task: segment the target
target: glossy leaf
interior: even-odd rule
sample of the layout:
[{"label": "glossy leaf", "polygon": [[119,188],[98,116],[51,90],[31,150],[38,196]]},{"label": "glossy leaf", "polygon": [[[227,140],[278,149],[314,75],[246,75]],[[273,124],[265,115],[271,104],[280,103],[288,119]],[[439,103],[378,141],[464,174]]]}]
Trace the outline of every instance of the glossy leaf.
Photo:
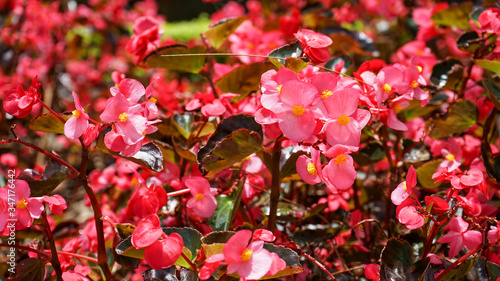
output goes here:
[{"label": "glossy leaf", "polygon": [[430,265],[430,258],[425,258],[427,259],[420,260],[415,263],[411,268],[411,280],[420,281],[424,280],[425,276],[425,274]]},{"label": "glossy leaf", "polygon": [[239,94],[240,96],[233,98],[234,102],[240,101],[251,93],[259,90],[260,84],[260,80],[263,73],[271,69],[275,68],[272,63],[265,61],[240,66],[223,76],[215,83],[220,90],[224,92],[231,93]]},{"label": "glossy leaf", "polygon": [[172,228],[168,227],[166,228],[162,228],[164,233],[168,235],[175,233],[179,234],[182,237],[184,246],[185,247],[192,253],[192,259],[193,261],[196,257],[197,250],[201,249],[201,240],[202,236],[201,233],[196,230],[192,228],[184,227],[186,228]]},{"label": "glossy leaf", "polygon": [[143,272],[142,275],[144,281],[179,281],[176,276],[177,271],[175,266],[171,266],[171,267],[159,270],[151,269],[149,269]]},{"label": "glossy leaf", "polygon": [[431,83],[439,88],[443,90],[450,90],[454,91],[460,88],[461,81],[463,74],[463,67],[460,61],[453,59],[448,59],[448,60],[438,63],[434,65],[430,79]]},{"label": "glossy leaf", "polygon": [[286,262],[286,268],[280,271],[273,276],[266,276],[261,279],[267,279],[276,278],[289,275],[296,274],[303,272],[302,266],[300,262],[299,263],[299,258],[298,254],[294,251],[288,248],[281,246],[274,245],[269,243],[264,243],[264,248],[270,252],[278,254],[278,256]]},{"label": "glossy leaf", "polygon": [[[47,113],[36,117],[30,120],[29,128],[36,131],[50,133],[64,134],[64,123],[51,113]],[[57,114],[65,120],[67,120],[73,115]]]},{"label": "glossy leaf", "polygon": [[500,266],[496,264],[489,261],[486,261],[486,266],[490,280],[497,280],[499,277],[500,279]]},{"label": "glossy leaf", "polygon": [[236,233],[233,231],[215,231],[208,234],[201,239],[202,243],[205,244],[224,243],[225,243]]},{"label": "glossy leaf", "polygon": [[241,161],[252,154],[261,150],[262,146],[262,128],[260,124],[256,123],[253,117],[248,115],[241,114],[235,115],[223,120],[217,127],[215,132],[211,135],[206,145],[199,150],[197,157],[200,169],[203,173],[212,175]]},{"label": "glossy leaf", "polygon": [[149,143],[142,146],[139,152],[134,155],[130,157],[124,157],[121,153],[109,150],[104,143],[104,136],[102,133],[98,138],[96,147],[105,153],[124,158],[142,166],[157,172],[163,171],[163,155],[159,147],[153,143]]},{"label": "glossy leaf", "polygon": [[203,33],[209,44],[215,49],[219,49],[222,45],[233,32],[237,29],[240,24],[244,22],[248,18],[242,17],[235,18],[225,19],[219,22],[213,24],[207,31]]},{"label": "glossy leaf", "polygon": [[445,281],[460,280],[460,278],[464,277],[474,266],[480,257],[481,255],[479,254],[472,258],[464,261],[454,268],[440,279],[441,280]]},{"label": "glossy leaf", "polygon": [[437,172],[437,168],[442,161],[443,160],[434,160],[432,161],[426,162],[426,163],[416,169],[417,175],[417,177],[419,185],[425,188],[437,188],[442,184],[440,183],[434,184],[435,179],[432,179],[432,175]]},{"label": "glossy leaf", "polygon": [[497,87],[494,83],[489,80],[483,79],[482,82],[486,89],[490,100],[492,101],[497,109],[500,110],[500,88]]},{"label": "glossy leaf", "polygon": [[121,239],[124,239],[128,237],[132,234],[135,229],[136,226],[134,224],[126,223],[119,223],[115,225],[116,227],[117,233]]},{"label": "glossy leaf", "polygon": [[457,41],[457,46],[460,50],[468,52],[473,53],[480,48],[483,47],[484,43],[479,36],[476,31],[469,31],[471,32],[466,32],[461,35]]},{"label": "glossy leaf", "polygon": [[452,6],[448,8],[437,12],[432,15],[431,20],[437,25],[456,27],[466,30],[469,29],[469,15],[472,10],[472,2],[464,2],[456,6]]},{"label": "glossy leaf", "polygon": [[344,74],[345,73],[351,68],[353,62],[352,61],[348,56],[343,56],[339,57],[335,57],[331,58],[328,62],[325,63],[325,67],[332,70],[335,70],[335,66],[340,63],[343,62],[344,62],[344,67],[339,71]]},{"label": "glossy leaf", "polygon": [[28,258],[21,261],[15,265],[15,275],[11,277],[7,280],[12,281],[37,281],[44,280],[45,274],[45,263],[43,260],[36,258]]},{"label": "glossy leaf", "polygon": [[132,244],[131,240],[132,236],[129,236],[118,244],[115,250],[118,255],[121,255],[138,259],[144,259],[144,248],[138,249],[135,248]]},{"label": "glossy leaf", "polygon": [[268,54],[269,57],[273,57],[269,59],[275,66],[279,68],[284,66],[286,63],[285,59],[288,58],[299,58],[302,54],[302,50],[298,42],[294,43],[291,43],[275,49]]},{"label": "glossy leaf", "polygon": [[[199,73],[205,64],[206,57],[197,55],[198,54],[206,54],[206,48],[202,46],[196,46],[189,48],[182,45],[172,45],[170,46],[162,47],[144,57],[143,64],[148,67],[157,68],[163,68],[169,70],[174,70],[184,72]],[[174,55],[176,56],[169,56]]]},{"label": "glossy leaf", "polygon": [[[430,159],[431,155],[425,145],[421,144],[415,144],[412,142],[410,150],[405,153],[403,157],[403,161],[409,166],[410,165],[414,165],[419,166]],[[405,147],[406,149],[406,144]]]},{"label": "glossy leaf", "polygon": [[459,100],[451,105],[448,110],[447,115],[445,119],[433,119],[429,120],[426,124],[426,128],[430,129],[429,137],[436,139],[438,139],[453,135],[453,134],[460,133],[465,130],[475,125],[478,117],[478,110],[475,104],[468,100]]},{"label": "glossy leaf", "polygon": [[285,67],[286,67],[298,73],[303,69],[309,65],[308,61],[307,63],[304,58],[296,58],[290,57],[285,59]]},{"label": "glossy leaf", "polygon": [[381,280],[409,280],[410,274],[410,270],[413,263],[411,257],[413,250],[409,243],[401,239],[391,238],[387,243],[383,250],[381,255],[380,276]]},{"label": "glossy leaf", "polygon": [[61,184],[69,175],[69,171],[67,167],[63,165],[56,161],[50,160],[45,168],[41,178],[38,180],[34,179],[40,175],[36,170],[31,169],[27,169],[22,172],[18,177],[20,179],[25,180],[28,184],[30,188],[32,197],[38,197],[49,194]]},{"label": "glossy leaf", "polygon": [[295,174],[297,174],[296,167],[296,163],[299,156],[307,154],[303,151],[299,151],[299,152],[294,153],[289,157],[287,159],[285,163],[281,169],[281,179],[283,179],[291,176]]},{"label": "glossy leaf", "polygon": [[234,203],[234,200],[229,197],[224,195],[221,195],[216,198],[217,202],[217,206],[215,212],[211,217],[207,219],[207,221],[214,231],[222,231],[227,230],[229,226],[229,222]]},{"label": "glossy leaf", "polygon": [[473,62],[477,65],[485,69],[493,72],[497,74],[500,74],[500,61],[498,60],[489,60],[481,59],[477,59]]}]

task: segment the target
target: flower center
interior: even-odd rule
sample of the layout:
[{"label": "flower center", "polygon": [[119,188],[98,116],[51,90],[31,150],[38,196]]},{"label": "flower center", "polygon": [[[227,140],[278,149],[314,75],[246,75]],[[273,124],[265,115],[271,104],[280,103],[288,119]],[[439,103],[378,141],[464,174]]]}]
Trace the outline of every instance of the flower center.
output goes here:
[{"label": "flower center", "polygon": [[414,80],[415,81],[412,81],[410,86],[412,87],[410,88],[417,88],[419,86],[418,82]]},{"label": "flower center", "polygon": [[350,121],[350,117],[349,117],[344,114],[343,114],[337,119],[337,123],[341,125],[347,125]]},{"label": "flower center", "polygon": [[197,200],[202,200],[204,197],[203,193],[199,193],[197,194],[193,197]]},{"label": "flower center", "polygon": [[247,249],[245,249],[241,255],[241,261],[245,262],[246,261],[250,260],[252,256],[253,252],[253,250]]},{"label": "flower center", "polygon": [[146,132],[145,129],[142,133],[143,136],[146,136]]},{"label": "flower center", "polygon": [[316,168],[314,164],[310,162],[309,164],[308,162],[307,169],[308,173],[314,176],[317,175],[317,172]]},{"label": "flower center", "polygon": [[383,88],[386,93],[390,93],[392,89],[390,85],[386,83],[387,84],[384,84]]},{"label": "flower center", "polygon": [[397,105],[392,109],[396,112],[397,113],[398,113],[403,109],[401,105],[399,104]]},{"label": "flower center", "polygon": [[403,183],[403,188],[406,192],[407,189],[407,185],[405,180]]},{"label": "flower center", "polygon": [[332,95],[332,91],[328,90],[326,90],[321,93],[321,98],[324,99],[328,98],[329,97]]},{"label": "flower center", "polygon": [[133,178],[131,181],[131,185],[134,187],[137,187],[138,183],[138,179],[137,178]]},{"label": "flower center", "polygon": [[347,160],[347,159],[346,155],[342,154],[339,154],[339,155],[335,157],[334,162],[336,164],[342,164],[346,162]]},{"label": "flower center", "polygon": [[297,106],[293,106],[292,111],[292,113],[298,116],[300,116],[304,114],[305,110],[305,108],[299,105],[295,105]]},{"label": "flower center", "polygon": [[282,85],[278,85],[276,89],[279,95],[280,93],[281,95],[281,91]]},{"label": "flower center", "polygon": [[24,198],[23,199],[17,202],[17,208],[20,209],[27,209],[27,205],[28,205]]},{"label": "flower center", "polygon": [[157,101],[157,99],[156,98],[152,97],[148,100],[154,103],[155,105]]},{"label": "flower center", "polygon": [[454,161],[455,157],[453,154],[448,154],[447,156],[446,154],[446,158],[445,156],[446,160],[447,160],[451,162],[452,161]]},{"label": "flower center", "polygon": [[128,114],[124,112],[125,113],[120,114],[119,116],[119,120],[122,122],[126,122],[128,117]]},{"label": "flower center", "polygon": [[417,68],[420,74],[421,72],[422,74],[423,68],[421,66],[417,66]]},{"label": "flower center", "polygon": [[79,118],[81,115],[80,111],[79,111],[75,109],[75,110],[72,111],[72,114],[75,118]]}]

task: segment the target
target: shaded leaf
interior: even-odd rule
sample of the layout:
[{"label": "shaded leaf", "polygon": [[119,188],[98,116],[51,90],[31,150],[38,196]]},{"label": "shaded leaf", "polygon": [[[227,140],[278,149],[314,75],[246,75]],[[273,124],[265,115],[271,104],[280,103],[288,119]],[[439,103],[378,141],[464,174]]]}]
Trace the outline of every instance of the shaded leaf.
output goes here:
[{"label": "shaded leaf", "polygon": [[407,121],[411,121],[413,119],[417,117],[424,117],[429,115],[433,112],[441,108],[442,104],[447,101],[448,97],[447,94],[439,93],[432,98],[431,98],[426,106],[422,107],[421,105],[421,101],[414,99],[410,101],[410,105],[402,110],[401,112]]},{"label": "shaded leaf", "polygon": [[430,152],[427,149],[425,145],[421,144],[417,144],[412,147],[408,152],[404,154],[404,160],[405,164],[410,164],[417,165],[417,166],[424,162],[429,160],[431,156]]},{"label": "shaded leaf", "polygon": [[266,61],[258,62],[246,65],[239,66],[223,76],[215,83],[223,92],[239,94],[239,96],[232,99],[236,102],[241,100],[253,92],[259,90],[261,77],[263,73],[271,69],[275,68],[272,63]]},{"label": "shaded leaf", "polygon": [[500,74],[500,61],[498,60],[489,60],[481,59],[477,59],[473,62],[477,65],[485,69],[493,72],[497,74]]},{"label": "shaded leaf", "polygon": [[142,275],[144,281],[179,281],[176,277],[176,269],[175,265],[165,269],[157,270],[153,269],[149,269],[143,272]]},{"label": "shaded leaf", "polygon": [[182,237],[184,246],[185,247],[191,251],[192,255],[192,260],[196,259],[196,254],[197,250],[201,249],[201,240],[202,236],[201,233],[196,230],[195,229],[186,227],[182,228],[174,228],[169,227],[165,228],[162,228],[164,233],[168,235],[175,233],[179,234]]},{"label": "shaded leaf", "polygon": [[180,281],[197,281],[199,280],[198,275],[194,272],[190,270],[184,269],[186,268],[181,268],[180,279]]},{"label": "shaded leaf", "polygon": [[457,41],[457,46],[460,50],[468,52],[473,53],[480,48],[484,46],[484,42],[475,31],[469,31],[471,32],[466,32],[461,35]]},{"label": "shaded leaf", "polygon": [[15,267],[15,272],[14,276],[7,279],[7,280],[12,281],[39,281],[44,280],[45,274],[45,262],[40,259],[36,258],[28,258],[19,262]]},{"label": "shaded leaf", "polygon": [[28,184],[30,188],[32,197],[38,197],[49,194],[61,184],[69,175],[69,171],[67,167],[51,159],[46,166],[42,176],[39,180],[34,179],[40,175],[36,170],[30,169],[25,170],[19,174],[18,179],[25,180]]},{"label": "shaded leaf", "polygon": [[221,195],[216,198],[217,202],[217,206],[215,211],[213,215],[207,219],[207,221],[214,231],[223,231],[228,229],[231,212],[233,208],[234,200],[229,197],[224,195]]},{"label": "shaded leaf", "polygon": [[347,29],[339,27],[329,27],[322,30],[321,32],[327,35],[335,42],[328,47],[333,53],[348,54],[374,55],[378,53],[376,46],[372,38],[363,32],[347,30]]},{"label": "shaded leaf", "polygon": [[437,188],[442,184],[440,183],[434,184],[435,179],[432,179],[432,175],[437,172],[437,168],[442,161],[443,160],[435,160],[427,162],[426,163],[416,169],[418,182],[419,185],[425,188]]},{"label": "shaded leaf", "polygon": [[307,154],[303,151],[299,151],[299,152],[294,153],[289,157],[287,159],[285,163],[281,169],[281,179],[291,176],[297,173],[296,168],[296,164],[298,157],[302,155],[306,155]]},{"label": "shaded leaf", "polygon": [[474,266],[480,257],[481,255],[479,254],[472,258],[464,261],[441,278],[440,280],[446,281],[449,280],[458,280],[466,275]]},{"label": "shaded leaf", "polygon": [[205,122],[194,122],[192,123],[191,132],[190,138],[194,138],[196,137],[201,138],[207,135],[211,134],[215,131],[216,125],[211,122],[207,121]]},{"label": "shaded leaf", "polygon": [[121,239],[124,239],[128,237],[132,234],[135,229],[136,226],[132,224],[128,223],[119,223],[115,225],[118,234]]},{"label": "shaded leaf", "polygon": [[472,2],[464,2],[456,6],[452,6],[448,8],[437,12],[432,15],[431,20],[437,25],[456,27],[466,30],[469,29],[469,15],[472,10]]},{"label": "shaded leaf", "polygon": [[260,124],[256,123],[253,117],[249,115],[239,114],[241,115],[234,115],[222,121],[217,127],[215,131],[210,137],[206,145],[199,150],[197,157],[200,169],[203,173],[212,175],[241,161],[250,155],[261,150],[262,142],[262,128]]},{"label": "shaded leaf", "polygon": [[209,44],[215,49],[219,49],[222,45],[227,39],[237,28],[240,24],[244,22],[247,18],[243,17],[236,18],[232,18],[226,19],[213,24],[207,31],[203,33]]},{"label": "shaded leaf", "polygon": [[411,257],[413,250],[409,243],[401,239],[391,238],[387,243],[382,252],[381,257],[380,276],[381,280],[410,280],[410,270],[413,263]]},{"label": "shaded leaf", "polygon": [[[302,50],[298,42],[288,44],[275,49],[268,54],[269,57],[274,57],[269,59],[275,66],[279,68],[284,66],[286,63],[285,59],[288,58],[299,58],[302,54]],[[277,58],[282,58],[280,59]]]},{"label": "shaded leaf", "polygon": [[415,263],[411,268],[411,280],[421,281],[424,280],[425,274],[430,264],[430,258],[425,258],[427,259],[420,260]]},{"label": "shaded leaf", "polygon": [[461,81],[463,74],[463,66],[459,60],[453,59],[448,59],[448,60],[438,63],[434,65],[430,79],[430,82],[434,85],[443,90],[450,90],[454,91],[459,89]]},{"label": "shaded leaf", "polygon": [[211,244],[203,244],[202,246],[204,253],[207,258],[212,256],[213,255],[218,254],[223,252],[223,248],[225,244],[226,243],[215,243]]},{"label": "shaded leaf", "polygon": [[472,102],[468,100],[463,99],[457,101],[449,107],[446,118],[444,119],[433,119],[429,120],[426,124],[426,128],[431,128],[429,135],[432,138],[437,139],[446,137],[454,134],[463,132],[464,130],[469,128],[475,125],[478,117],[478,111],[476,105]]},{"label": "shaded leaf", "polygon": [[293,240],[299,245],[303,246],[309,243],[316,243],[320,242],[325,241],[334,237],[342,230],[342,224],[335,222],[328,224],[308,224],[301,227],[294,231],[293,236]]},{"label": "shaded leaf", "polygon": [[149,143],[142,146],[139,152],[134,155],[130,157],[124,157],[121,153],[109,150],[106,146],[104,142],[104,134],[100,134],[97,143],[96,147],[105,153],[124,158],[156,172],[161,172],[163,169],[163,155],[159,147],[153,143]]},{"label": "shaded leaf", "polygon": [[380,143],[376,142],[369,142],[368,144],[357,152],[352,154],[351,155],[355,161],[355,162],[361,166],[365,166],[379,161],[385,158],[386,156],[383,147]]},{"label": "shaded leaf", "polygon": [[264,248],[270,252],[278,254],[278,256],[286,262],[286,268],[280,271],[273,276],[266,276],[261,279],[267,279],[276,278],[289,275],[296,274],[303,272],[302,266],[299,261],[299,257],[296,252],[288,248],[281,246],[274,245],[269,243],[264,243]]},{"label": "shaded leaf", "polygon": [[494,83],[489,80],[483,79],[482,82],[486,89],[490,100],[492,101],[497,109],[500,110],[500,90]]},{"label": "shaded leaf", "polygon": [[332,70],[335,70],[335,66],[340,63],[344,61],[344,65],[340,72],[344,74],[344,72],[345,74],[350,67],[351,69],[352,64],[352,60],[347,56],[343,55],[345,56],[338,57],[334,57],[325,63],[325,67]]},{"label": "shaded leaf", "polygon": [[[64,123],[51,113],[47,113],[36,117],[31,120],[30,119],[29,128],[35,131],[45,132],[50,133],[64,134]],[[57,114],[65,120],[67,120],[73,115]]]},{"label": "shaded leaf", "polygon": [[172,143],[176,153],[183,158],[184,158],[190,161],[196,161],[196,154],[184,146],[187,145],[180,140],[173,137],[172,139]]},{"label": "shaded leaf", "polygon": [[500,279],[500,266],[496,264],[489,261],[486,261],[486,267],[491,281],[492,280],[497,280],[499,277]]},{"label": "shaded leaf", "polygon": [[485,10],[486,10],[486,7],[479,7],[475,9],[474,9],[470,15],[470,18],[474,20],[477,24],[478,23],[478,19],[481,13]]},{"label": "shaded leaf", "polygon": [[120,242],[115,249],[116,253],[119,255],[121,255],[138,259],[144,259],[144,248],[138,249],[135,248],[132,244],[131,240],[132,236],[130,236]]},{"label": "shaded leaf", "polygon": [[182,114],[177,114],[172,116],[173,124],[185,139],[188,139],[191,132],[191,126],[194,120],[194,114],[190,113],[184,113]]},{"label": "shaded leaf", "polygon": [[[144,57],[143,64],[148,67],[157,68],[163,68],[169,70],[174,70],[184,72],[199,73],[204,65],[206,57],[195,55],[198,54],[206,54],[206,47],[202,46],[196,46],[189,48],[183,45],[172,45],[170,46],[162,47]],[[178,56],[168,56],[170,55],[180,55]]]},{"label": "shaded leaf", "polygon": [[233,231],[215,231],[208,234],[201,239],[202,243],[205,244],[224,243],[225,243],[236,233]]}]

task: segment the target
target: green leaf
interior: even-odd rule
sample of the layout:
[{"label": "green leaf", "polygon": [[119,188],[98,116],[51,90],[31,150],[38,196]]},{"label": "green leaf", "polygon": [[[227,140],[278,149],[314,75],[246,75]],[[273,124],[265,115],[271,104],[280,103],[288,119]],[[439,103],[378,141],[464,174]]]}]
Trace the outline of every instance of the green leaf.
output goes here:
[{"label": "green leaf", "polygon": [[452,27],[457,27],[465,30],[469,29],[469,15],[472,10],[472,2],[464,2],[455,6],[451,6],[450,8],[442,10],[432,15],[431,20],[437,25],[447,26]]},{"label": "green leaf", "polygon": [[214,243],[210,244],[203,244],[202,246],[204,253],[207,258],[212,256],[213,255],[218,254],[223,252],[223,248],[225,244],[226,243]]},{"label": "green leaf", "polygon": [[184,158],[190,161],[196,161],[196,154],[188,149],[182,141],[173,137],[172,139],[172,143],[176,153],[183,158]]},{"label": "green leaf", "polygon": [[431,99],[427,105],[423,107],[421,105],[421,101],[414,99],[410,101],[410,105],[402,110],[401,112],[407,121],[411,121],[413,119],[417,117],[424,117],[429,116],[433,112],[441,108],[442,104],[448,99],[448,96],[442,93],[439,93]]},{"label": "green leaf", "polygon": [[98,138],[96,147],[105,153],[120,157],[131,161],[156,172],[161,172],[163,169],[163,155],[159,147],[153,143],[149,143],[142,146],[139,152],[134,155],[130,157],[125,157],[119,152],[112,151],[107,148],[104,142],[104,134],[100,134]]},{"label": "green leaf", "polygon": [[227,241],[236,233],[233,231],[215,231],[208,234],[201,239],[202,243],[204,244],[208,244],[223,243],[221,244],[227,243]]},{"label": "green leaf", "polygon": [[464,261],[441,278],[440,280],[446,281],[451,280],[459,280],[467,274],[474,266],[480,257],[482,255],[478,254],[473,258]]},{"label": "green leaf", "polygon": [[395,238],[391,238],[387,243],[382,252],[381,257],[380,276],[381,280],[393,280],[398,279],[405,280],[409,280],[411,267],[413,264],[411,257],[413,250],[409,243],[403,240]]},{"label": "green leaf", "polygon": [[253,117],[249,115],[239,114],[241,115],[234,115],[222,121],[217,127],[215,131],[210,137],[206,145],[199,150],[197,157],[200,170],[205,174],[213,175],[220,171],[233,165],[243,160],[248,156],[262,149],[262,128],[260,124],[256,123]]},{"label": "green leaf", "polygon": [[293,235],[293,239],[298,245],[303,246],[309,244],[321,242],[330,239],[334,238],[342,229],[342,223],[332,222],[328,224],[308,224],[301,227],[294,231]]},{"label": "green leaf", "polygon": [[[148,67],[157,68],[163,68],[169,70],[173,70],[192,73],[199,73],[204,66],[206,57],[202,55],[196,55],[198,54],[206,54],[206,47],[202,46],[196,46],[189,48],[183,45],[172,45],[160,48],[144,57],[143,64]],[[171,55],[179,55],[177,56],[169,56]]]},{"label": "green leaf", "polygon": [[279,257],[284,260],[286,264],[286,268],[280,271],[272,276],[266,276],[262,278],[262,280],[267,279],[277,278],[294,274],[297,274],[303,272],[303,268],[299,261],[299,257],[296,252],[288,248],[282,246],[278,246],[268,243],[264,243],[264,249],[268,250],[269,252],[278,254]]},{"label": "green leaf", "polygon": [[171,266],[171,267],[159,270],[151,269],[146,270],[142,273],[143,281],[179,281],[176,276],[177,275],[177,271],[175,266]]},{"label": "green leaf", "polygon": [[494,83],[489,80],[485,79],[483,79],[482,82],[486,89],[490,100],[492,101],[497,109],[500,110],[500,90]]},{"label": "green leaf", "polygon": [[119,255],[130,257],[138,259],[144,259],[144,248],[138,249],[135,248],[132,244],[131,240],[132,236],[130,236],[120,242],[115,249],[115,252]]},{"label": "green leaf", "polygon": [[213,24],[210,29],[203,33],[209,44],[215,49],[219,49],[222,45],[227,39],[237,28],[237,27],[247,19],[246,17],[239,17],[237,18],[231,18],[223,20]]},{"label": "green leaf", "polygon": [[478,19],[481,13],[485,10],[486,10],[486,7],[479,7],[473,10],[470,16],[471,20],[472,19],[477,23],[478,23]]},{"label": "green leaf", "polygon": [[484,42],[475,31],[469,31],[471,32],[466,32],[461,35],[457,41],[457,46],[460,50],[468,52],[473,53],[480,48],[484,46]]},{"label": "green leaf", "polygon": [[332,70],[335,70],[335,65],[340,64],[338,63],[344,62],[344,65],[340,72],[342,73],[346,73],[351,67],[352,65],[352,61],[348,56],[344,55],[345,56],[338,57],[334,57],[325,63],[325,67]]},{"label": "green leaf", "polygon": [[497,74],[500,74],[500,61],[496,60],[491,60],[478,59],[474,60],[474,62],[476,65],[480,66],[485,69],[493,72]]},{"label": "green leaf", "polygon": [[191,252],[192,256],[192,260],[193,262],[196,257],[197,250],[201,249],[201,240],[202,236],[201,233],[196,230],[195,229],[186,227],[182,228],[177,228],[166,227],[162,228],[164,233],[168,235],[175,233],[179,234],[182,237],[184,246],[185,247]]},{"label": "green leaf", "polygon": [[286,67],[298,73],[303,69],[309,65],[310,64],[303,59],[305,58],[296,58],[290,57],[285,59],[285,67]]},{"label": "green leaf", "polygon": [[437,188],[442,184],[440,183],[434,184],[434,179],[432,179],[432,175],[437,172],[437,169],[442,160],[434,160],[432,161],[426,162],[426,163],[416,169],[418,182],[419,185],[425,188]]},{"label": "green leaf", "polygon": [[[268,54],[269,57],[274,57],[269,59],[275,66],[279,68],[284,66],[286,63],[285,59],[290,57],[295,58],[299,58],[302,54],[302,50],[298,42],[288,44],[281,47],[275,49]],[[282,58],[280,59],[275,59],[277,58]]]},{"label": "green leaf", "polygon": [[15,267],[15,275],[7,280],[12,281],[37,281],[44,280],[45,274],[45,262],[40,259],[36,258],[28,258],[19,262]]},{"label": "green leaf", "polygon": [[[35,131],[50,133],[64,134],[64,123],[51,113],[46,113],[35,118],[31,120],[29,124],[29,128]],[[73,115],[57,114],[65,120],[67,120]]]},{"label": "green leaf", "polygon": [[267,71],[274,68],[273,64],[267,61],[262,62],[258,62],[246,65],[239,66],[223,76],[215,83],[220,90],[224,92],[231,93],[239,94],[240,96],[233,98],[233,101],[237,102],[241,100],[247,96],[251,93],[259,90],[261,78],[262,74]]},{"label": "green leaf", "polygon": [[430,263],[430,258],[425,258],[427,259],[420,260],[415,263],[411,268],[411,280],[421,281],[424,280],[426,271],[429,267]]},{"label": "green leaf", "polygon": [[302,155],[306,155],[307,154],[303,151],[299,151],[299,152],[294,153],[289,157],[288,158],[285,163],[281,169],[281,179],[283,179],[291,176],[295,174],[297,174],[296,168],[296,164],[298,157]]},{"label": "green leaf", "polygon": [[492,280],[497,280],[499,277],[500,279],[500,266],[496,264],[489,261],[487,261],[486,264],[487,270],[491,281]]},{"label": "green leaf", "polygon": [[457,133],[460,133],[476,124],[478,116],[478,111],[476,105],[472,102],[468,100],[463,99],[458,101],[451,105],[447,113],[446,119],[433,119],[429,120],[426,124],[426,128],[431,128],[429,135],[432,138],[437,139],[447,137]]},{"label": "green leaf", "polygon": [[132,224],[128,223],[120,223],[116,224],[116,229],[118,234],[121,239],[124,239],[128,237],[132,234],[135,229],[136,226]]},{"label": "green leaf", "polygon": [[223,231],[228,229],[231,212],[233,208],[234,200],[229,197],[224,195],[221,195],[216,198],[217,202],[217,206],[215,212],[211,217],[207,219],[207,221],[214,231]]},{"label": "green leaf", "polygon": [[50,159],[43,173],[42,177],[38,181],[34,178],[40,175],[36,170],[28,169],[24,170],[18,177],[18,179],[25,180],[28,184],[30,188],[32,197],[38,197],[49,194],[55,189],[67,178],[68,178],[69,172],[68,168],[58,162],[51,160]]},{"label": "green leaf", "polygon": [[463,74],[463,67],[462,63],[458,60],[454,59],[448,59],[448,60],[435,64],[431,73],[430,82],[442,90],[450,90],[455,91],[460,88]]},{"label": "green leaf", "polygon": [[[191,268],[190,264],[186,261],[182,255],[180,255],[178,259],[174,263],[174,265],[176,265],[187,268]],[[189,260],[193,261],[193,254],[191,252],[187,247],[183,247],[182,252]],[[196,255],[194,255],[195,259],[196,257]]]},{"label": "green leaf", "polygon": [[188,21],[174,21],[176,22],[169,21],[164,24],[160,29],[164,32],[162,38],[165,39],[169,37],[176,41],[185,42],[194,39],[198,40],[201,33],[205,32],[209,28],[211,21],[207,13],[202,13],[196,18],[192,19]]}]

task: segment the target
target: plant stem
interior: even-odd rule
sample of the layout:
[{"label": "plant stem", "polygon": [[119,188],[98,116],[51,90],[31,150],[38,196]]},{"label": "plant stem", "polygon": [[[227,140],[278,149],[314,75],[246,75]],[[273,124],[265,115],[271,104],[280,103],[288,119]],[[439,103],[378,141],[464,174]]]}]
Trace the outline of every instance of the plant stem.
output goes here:
[{"label": "plant stem", "polygon": [[57,118],[64,124],[66,122],[59,114],[54,111],[47,105],[41,100],[39,100],[39,101],[44,108],[45,108]]},{"label": "plant stem", "polygon": [[87,166],[89,155],[89,151],[82,145],[82,161],[80,169],[79,181],[80,181],[89,197],[94,213],[94,220],[96,228],[97,235],[98,249],[98,256],[97,263],[102,270],[107,280],[114,280],[114,279],[108,266],[107,259],[107,255],[105,245],[104,230],[103,221],[101,220],[102,214],[101,206],[88,182],[88,179],[86,173]]},{"label": "plant stem", "polygon": [[0,243],[0,247],[4,247],[9,248],[9,247],[16,248],[22,250],[33,252],[45,258],[50,261],[52,258],[50,254],[34,249],[29,247],[17,245],[10,245],[2,243]]},{"label": "plant stem", "polygon": [[397,185],[396,178],[397,167],[396,167],[391,155],[389,148],[387,145],[388,137],[388,131],[387,127],[384,127],[383,140],[382,138],[383,148],[390,167],[390,184],[386,194],[385,218],[384,223],[384,229],[390,233],[390,224],[392,204],[391,198],[391,194]]},{"label": "plant stem", "polygon": [[304,252],[303,251],[302,255],[310,260],[323,270],[332,280],[337,280],[326,268],[325,266],[315,259],[315,258]]},{"label": "plant stem", "polygon": [[56,252],[61,255],[65,255],[77,258],[86,260],[97,264],[98,262],[98,260],[94,258],[78,254],[74,253],[59,251]]},{"label": "plant stem", "polygon": [[172,197],[176,196],[190,193],[190,189],[189,188],[187,189],[183,189],[181,190],[168,193],[167,194],[168,197]]},{"label": "plant stem", "polygon": [[281,180],[280,173],[280,169],[279,164],[280,166],[281,148],[281,140],[276,140],[273,151],[272,158],[272,172],[271,170],[272,178],[272,182],[270,200],[270,211],[268,220],[268,224],[267,228],[273,233],[276,226],[277,214],[277,210],[279,201]]},{"label": "plant stem", "polygon": [[181,255],[184,259],[190,266],[192,271],[196,273],[197,273],[196,268],[196,267],[186,255],[182,252],[181,251]]},{"label": "plant stem", "polygon": [[51,252],[51,256],[52,254],[51,260],[52,266],[53,266],[57,276],[57,280],[62,281],[63,281],[62,275],[62,271],[60,263],[58,257],[56,248],[55,243],[52,232],[50,228],[50,225],[47,219],[46,210],[44,210],[41,215],[44,222],[45,226],[46,233],[49,241]]}]

